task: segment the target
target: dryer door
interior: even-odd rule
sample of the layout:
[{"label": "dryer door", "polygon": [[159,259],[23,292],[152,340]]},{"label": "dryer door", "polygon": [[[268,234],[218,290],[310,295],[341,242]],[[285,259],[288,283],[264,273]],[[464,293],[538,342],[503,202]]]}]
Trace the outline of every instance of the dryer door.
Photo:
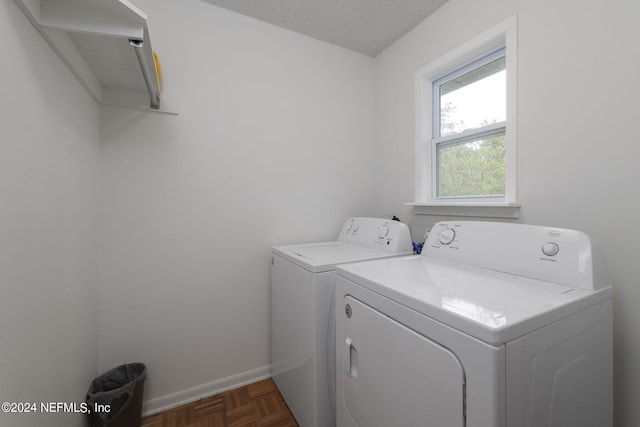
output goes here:
[{"label": "dryer door", "polygon": [[337,367],[338,387],[343,387],[343,402],[339,402],[338,425],[356,425],[362,427],[414,426],[429,427],[461,427],[465,426],[464,403],[464,369],[454,353],[359,301],[347,295],[342,307],[335,307],[338,315],[343,317],[345,335],[340,337],[345,349]]}]

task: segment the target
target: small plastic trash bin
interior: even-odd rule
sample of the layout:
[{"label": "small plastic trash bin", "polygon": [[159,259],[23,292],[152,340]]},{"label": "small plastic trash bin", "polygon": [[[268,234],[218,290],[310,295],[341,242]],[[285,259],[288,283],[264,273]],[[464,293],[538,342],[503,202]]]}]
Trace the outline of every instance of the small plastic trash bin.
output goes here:
[{"label": "small plastic trash bin", "polygon": [[87,393],[86,400],[90,411],[91,425],[97,427],[107,426],[112,427],[139,427],[141,423],[142,404],[144,385],[144,380],[146,376],[146,366],[141,363],[132,363],[119,366],[107,372],[93,380]]}]

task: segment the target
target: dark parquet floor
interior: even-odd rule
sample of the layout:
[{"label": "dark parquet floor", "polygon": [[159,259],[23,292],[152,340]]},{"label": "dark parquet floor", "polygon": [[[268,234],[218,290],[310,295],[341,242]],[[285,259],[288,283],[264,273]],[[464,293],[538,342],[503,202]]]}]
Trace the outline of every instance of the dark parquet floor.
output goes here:
[{"label": "dark parquet floor", "polygon": [[150,416],[143,418],[141,427],[238,427],[242,426],[253,427],[273,427],[278,426],[299,427],[272,380],[267,379],[247,386],[232,390]]}]

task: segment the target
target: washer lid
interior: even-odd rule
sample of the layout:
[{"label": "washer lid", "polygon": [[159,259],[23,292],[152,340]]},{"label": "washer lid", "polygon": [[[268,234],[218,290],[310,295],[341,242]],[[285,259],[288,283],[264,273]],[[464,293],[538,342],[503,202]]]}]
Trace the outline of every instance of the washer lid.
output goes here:
[{"label": "washer lid", "polygon": [[385,252],[345,243],[335,241],[333,242],[327,242],[297,245],[279,246],[272,247],[272,253],[288,260],[313,273],[316,273],[335,270],[337,264],[376,259],[392,256]]},{"label": "washer lid", "polygon": [[397,302],[490,344],[499,345],[524,335],[587,307],[612,297],[613,291],[611,286],[594,291],[590,291],[485,269],[445,260],[422,256],[411,256],[338,266],[337,274]]}]

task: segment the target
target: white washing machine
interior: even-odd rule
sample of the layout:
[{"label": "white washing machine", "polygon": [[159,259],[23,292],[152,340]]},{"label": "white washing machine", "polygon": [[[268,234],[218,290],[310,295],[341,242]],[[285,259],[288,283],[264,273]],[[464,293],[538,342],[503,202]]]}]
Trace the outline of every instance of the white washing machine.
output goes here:
[{"label": "white washing machine", "polygon": [[412,243],[408,227],[400,222],[385,219],[357,217],[348,219],[339,234],[337,241],[272,247],[271,290],[272,314],[271,334],[272,376],[297,421],[303,427],[326,427],[335,425],[335,348],[333,307],[335,279],[335,269],[337,264],[412,254]]},{"label": "white washing machine", "polygon": [[586,234],[571,230],[515,224],[480,222],[441,222],[434,226],[421,255],[338,266],[336,286],[336,359],[337,425],[367,427],[410,426],[433,427],[612,427],[612,287],[602,252]]}]

